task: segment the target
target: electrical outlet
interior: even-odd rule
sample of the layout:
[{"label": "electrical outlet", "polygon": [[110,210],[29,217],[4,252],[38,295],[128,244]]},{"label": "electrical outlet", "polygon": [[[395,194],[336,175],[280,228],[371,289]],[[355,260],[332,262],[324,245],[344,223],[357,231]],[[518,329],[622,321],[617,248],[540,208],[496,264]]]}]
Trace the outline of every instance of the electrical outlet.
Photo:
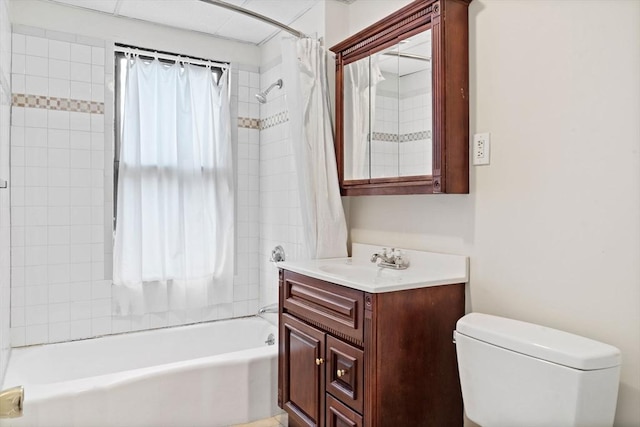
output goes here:
[{"label": "electrical outlet", "polygon": [[490,162],[490,133],[478,133],[474,134],[473,141],[473,165],[488,165]]}]

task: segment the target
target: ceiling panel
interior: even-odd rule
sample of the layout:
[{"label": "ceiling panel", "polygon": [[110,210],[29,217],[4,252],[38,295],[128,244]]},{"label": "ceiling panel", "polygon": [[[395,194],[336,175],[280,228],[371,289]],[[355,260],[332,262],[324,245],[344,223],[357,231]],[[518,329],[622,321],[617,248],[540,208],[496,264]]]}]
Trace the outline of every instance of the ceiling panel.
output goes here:
[{"label": "ceiling panel", "polygon": [[193,0],[127,0],[122,2],[119,11],[119,15],[135,18],[180,28],[210,33],[214,33],[233,16],[232,12],[197,1]]},{"label": "ceiling panel", "polygon": [[84,8],[95,10],[108,13],[114,13],[118,0],[56,0],[55,3],[61,3]]},{"label": "ceiling panel", "polygon": [[[216,36],[260,45],[278,32],[278,28],[237,12],[202,2],[198,0],[47,0],[53,2],[71,5],[174,27],[211,34]],[[287,25],[313,7],[319,0],[226,0],[226,2],[251,10]]]}]

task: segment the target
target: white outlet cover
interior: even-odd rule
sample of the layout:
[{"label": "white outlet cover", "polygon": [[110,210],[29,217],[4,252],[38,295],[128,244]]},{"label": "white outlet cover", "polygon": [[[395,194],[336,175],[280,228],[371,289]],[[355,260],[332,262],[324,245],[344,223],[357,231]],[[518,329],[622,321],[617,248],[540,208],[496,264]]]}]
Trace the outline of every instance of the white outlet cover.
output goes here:
[{"label": "white outlet cover", "polygon": [[474,165],[488,165],[490,162],[490,133],[476,133],[473,138],[473,142],[472,151],[473,154],[472,159]]}]

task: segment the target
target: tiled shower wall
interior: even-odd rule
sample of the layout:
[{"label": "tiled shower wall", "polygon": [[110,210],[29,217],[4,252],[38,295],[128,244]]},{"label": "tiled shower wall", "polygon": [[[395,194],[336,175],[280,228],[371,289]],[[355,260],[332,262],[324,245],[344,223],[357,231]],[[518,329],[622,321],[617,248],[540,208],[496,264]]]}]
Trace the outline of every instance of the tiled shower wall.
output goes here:
[{"label": "tiled shower wall", "polygon": [[111,332],[111,291],[105,264],[107,249],[105,224],[110,217],[111,199],[105,190],[105,182],[112,176],[107,157],[111,152],[111,143],[105,118],[105,42],[67,34],[51,33],[31,28],[16,28],[13,35],[12,78],[13,103],[11,129],[11,220],[12,226],[11,287],[11,337],[13,346],[17,346],[84,338]]},{"label": "tiled shower wall", "polygon": [[238,163],[237,238],[237,273],[234,283],[234,303],[196,310],[181,310],[137,316],[114,316],[111,311],[111,281],[113,186],[113,42],[28,27],[18,27],[14,29],[12,78],[13,86],[13,108],[11,128],[12,236],[11,283],[11,344],[15,346],[80,339],[107,334],[175,325],[254,314],[259,304],[257,247],[258,235],[258,120],[257,102],[250,93],[251,83],[257,88],[258,71],[236,66],[232,71],[232,117],[241,113],[237,128],[232,127]]},{"label": "tiled shower wall", "polygon": [[[0,0],[0,187],[9,180],[10,122],[10,111],[11,95],[10,80],[11,50],[11,30],[8,15],[8,7],[7,0]],[[0,387],[2,384],[10,347],[10,216],[10,197],[9,188],[0,188]]]},{"label": "tiled shower wall", "polygon": [[[298,192],[298,184],[291,144],[300,142],[291,140],[285,97],[287,88],[286,83],[282,89],[273,89],[268,96],[267,103],[260,105],[261,128],[260,137],[260,267],[261,301],[265,304],[277,302],[278,290],[278,281],[277,268],[269,260],[272,249],[277,245],[283,246],[288,260],[295,260],[301,256],[303,236],[301,222],[301,216]],[[266,88],[282,77],[279,59],[276,63],[264,67],[260,77],[261,89]]]}]

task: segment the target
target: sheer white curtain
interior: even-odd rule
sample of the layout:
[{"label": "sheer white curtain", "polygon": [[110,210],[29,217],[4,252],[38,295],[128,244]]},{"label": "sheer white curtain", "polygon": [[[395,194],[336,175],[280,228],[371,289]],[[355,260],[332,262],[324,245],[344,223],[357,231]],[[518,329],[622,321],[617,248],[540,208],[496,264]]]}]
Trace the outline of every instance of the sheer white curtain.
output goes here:
[{"label": "sheer white curtain", "polygon": [[291,137],[296,168],[306,250],[310,259],[320,258],[343,257],[347,255],[347,228],[339,188],[326,82],[325,53],[318,40],[306,39],[284,39],[282,47],[283,59],[282,65],[284,85],[291,129]]},{"label": "sheer white curtain", "polygon": [[114,311],[119,314],[136,314],[203,307],[232,301],[234,224],[233,169],[226,71],[217,83],[211,69],[185,64],[164,65],[156,59],[149,63],[135,57],[128,62],[120,157],[114,254]]}]

